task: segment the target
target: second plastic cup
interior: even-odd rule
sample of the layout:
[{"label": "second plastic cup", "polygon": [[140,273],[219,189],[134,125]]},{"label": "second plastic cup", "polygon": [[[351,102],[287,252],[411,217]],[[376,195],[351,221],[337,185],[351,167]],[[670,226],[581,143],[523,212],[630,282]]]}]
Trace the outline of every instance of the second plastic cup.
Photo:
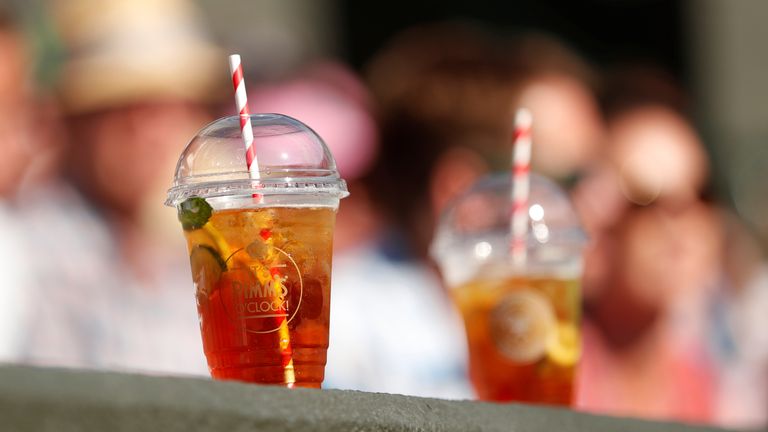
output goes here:
[{"label": "second plastic cup", "polygon": [[525,240],[526,258],[524,264],[514,263],[510,253],[510,175],[499,175],[481,180],[446,210],[439,223],[431,251],[465,323],[469,352],[470,378],[480,399],[494,401],[516,401],[570,406],[573,397],[575,374],[581,352],[580,329],[580,292],[582,269],[582,251],[585,238],[568,200],[558,186],[544,178],[533,175],[528,206],[529,234]]},{"label": "second plastic cup", "polygon": [[347,195],[345,182],[340,178],[332,156],[320,137],[299,121],[285,116],[269,114],[251,116],[260,170],[260,179],[251,178],[246,167],[238,116],[223,118],[208,125],[190,142],[180,157],[173,186],[169,191],[167,204],[177,208],[187,242],[197,301],[203,345],[211,374],[214,378],[290,386],[321,387],[328,345],[332,244],[336,210],[340,199]]}]

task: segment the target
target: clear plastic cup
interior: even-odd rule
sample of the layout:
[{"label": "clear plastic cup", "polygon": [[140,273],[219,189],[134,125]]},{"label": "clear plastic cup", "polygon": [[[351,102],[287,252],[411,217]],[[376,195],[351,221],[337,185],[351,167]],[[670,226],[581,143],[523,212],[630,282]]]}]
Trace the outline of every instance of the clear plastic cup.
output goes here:
[{"label": "clear plastic cup", "polygon": [[181,154],[166,204],[177,208],[189,251],[204,349],[213,378],[289,386],[320,387],[323,380],[328,340],[332,245],[335,215],[340,199],[348,195],[345,182],[341,179],[330,151],[318,135],[298,120],[278,114],[251,115],[251,121],[260,173],[260,179],[252,179],[246,166],[244,146],[237,115],[216,120],[200,130]]},{"label": "clear plastic cup", "polygon": [[528,206],[529,228],[525,241],[526,257],[524,265],[514,264],[510,251],[510,195],[511,179],[509,174],[500,174],[482,179],[446,209],[439,222],[431,248],[431,254],[438,266],[465,323],[469,352],[470,378],[480,399],[496,401],[512,401],[564,405],[570,405],[573,397],[575,372],[581,352],[580,329],[580,291],[582,271],[582,252],[586,238],[567,196],[555,183],[541,176],[532,175]]}]

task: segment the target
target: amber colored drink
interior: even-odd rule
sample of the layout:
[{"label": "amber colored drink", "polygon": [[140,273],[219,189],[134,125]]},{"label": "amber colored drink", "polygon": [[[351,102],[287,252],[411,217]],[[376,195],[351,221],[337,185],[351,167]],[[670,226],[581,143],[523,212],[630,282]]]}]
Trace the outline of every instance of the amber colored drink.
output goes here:
[{"label": "amber colored drink", "polygon": [[470,377],[480,399],[492,401],[516,401],[570,406],[573,398],[575,372],[581,350],[579,329],[580,311],[580,288],[578,279],[536,278],[512,278],[497,280],[477,279],[453,290],[453,297],[463,316],[468,337]]},{"label": "amber colored drink", "polygon": [[286,381],[288,367],[296,386],[319,388],[323,380],[328,342],[332,246],[335,212],[330,208],[274,207],[253,209],[217,210],[203,227],[185,232],[189,250],[204,348],[211,374],[214,378],[266,384],[292,385]]}]

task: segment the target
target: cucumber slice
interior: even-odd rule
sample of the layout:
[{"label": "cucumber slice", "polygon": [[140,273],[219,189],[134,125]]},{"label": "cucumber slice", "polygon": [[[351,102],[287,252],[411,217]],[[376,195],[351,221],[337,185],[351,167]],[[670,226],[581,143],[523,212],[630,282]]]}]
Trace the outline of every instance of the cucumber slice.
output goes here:
[{"label": "cucumber slice", "polygon": [[190,255],[190,261],[193,279],[198,294],[210,295],[221,277],[222,273],[227,270],[227,265],[218,252],[213,247],[206,245],[197,245],[192,248]]}]

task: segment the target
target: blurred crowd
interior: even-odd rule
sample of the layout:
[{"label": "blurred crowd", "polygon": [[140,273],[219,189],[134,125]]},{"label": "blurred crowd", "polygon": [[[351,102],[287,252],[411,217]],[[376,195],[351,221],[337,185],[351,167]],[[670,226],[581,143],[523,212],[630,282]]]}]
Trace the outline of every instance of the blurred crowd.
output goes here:
[{"label": "blurred crowd", "polygon": [[[452,22],[413,27],[393,37],[359,73],[333,59],[317,60],[275,80],[249,76],[251,112],[282,112],[304,121],[326,140],[352,193],[339,210],[335,246],[331,337],[326,386],[451,398],[470,398],[463,328],[427,252],[438,215],[450,201],[483,175],[508,168],[513,111],[523,105],[533,113],[533,170],[557,180],[569,192],[590,240],[585,254],[583,352],[577,406],[591,412],[742,426],[766,424],[768,415],[768,265],[748,226],[712,193],[710,160],[691,117],[689,99],[682,87],[659,66],[637,63],[599,70],[557,38],[536,32],[505,33],[473,24]],[[207,376],[184,242],[173,210],[162,206],[177,157],[198,129],[214,118],[233,114],[224,51],[210,40],[201,13],[185,1],[53,1],[48,11],[64,54],[53,88],[40,87],[34,79],[34,52],[12,11],[0,8],[0,269],[0,361]]]}]

